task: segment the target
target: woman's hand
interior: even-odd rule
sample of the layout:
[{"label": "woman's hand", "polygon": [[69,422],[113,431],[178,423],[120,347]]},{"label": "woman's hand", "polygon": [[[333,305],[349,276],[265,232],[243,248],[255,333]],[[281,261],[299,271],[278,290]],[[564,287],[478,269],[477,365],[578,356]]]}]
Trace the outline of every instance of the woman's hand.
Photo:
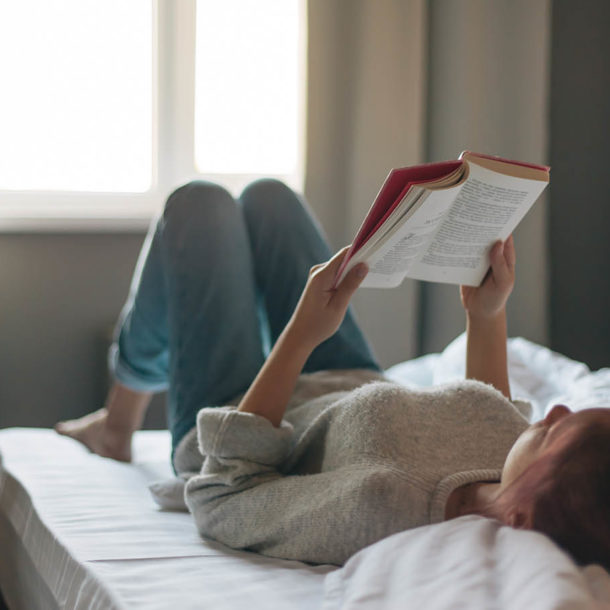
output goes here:
[{"label": "woman's hand", "polygon": [[516,255],[512,235],[504,242],[499,241],[495,243],[490,252],[490,258],[491,268],[480,286],[476,287],[468,286],[461,286],[460,290],[462,303],[469,317],[480,319],[491,319],[504,311],[506,303],[514,285]]},{"label": "woman's hand", "polygon": [[368,272],[365,264],[359,264],[350,271],[336,289],[332,288],[336,273],[349,248],[344,248],[327,262],[313,267],[310,272],[308,280],[300,299],[290,320],[278,339],[260,371],[238,406],[239,411],[251,413],[265,417],[276,427],[280,425],[287,405],[301,371],[313,349],[320,343],[334,334],[342,322],[351,297]]},{"label": "woman's hand", "polygon": [[351,298],[368,272],[366,264],[360,263],[351,270],[334,290],[333,285],[336,274],[349,248],[345,247],[327,262],[312,267],[310,271],[308,281],[286,330],[302,344],[313,350],[322,342],[330,337],[337,331],[343,320]]}]

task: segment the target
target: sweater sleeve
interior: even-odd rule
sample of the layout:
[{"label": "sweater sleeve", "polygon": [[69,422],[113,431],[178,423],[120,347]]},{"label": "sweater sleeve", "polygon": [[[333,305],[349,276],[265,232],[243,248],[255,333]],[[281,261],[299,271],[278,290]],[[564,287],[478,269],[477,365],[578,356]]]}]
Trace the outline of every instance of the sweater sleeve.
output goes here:
[{"label": "sweater sleeve", "polygon": [[353,498],[353,486],[361,487],[368,474],[325,472],[313,474],[284,476],[278,469],[290,450],[293,432],[291,425],[285,422],[277,429],[263,417],[223,407],[200,410],[198,421],[200,450],[206,455],[200,474],[190,478],[186,484],[185,499],[202,536],[216,540],[233,548],[253,550],[270,556],[319,563],[342,564],[351,554],[380,536],[377,532],[354,528],[354,514],[348,498]]}]

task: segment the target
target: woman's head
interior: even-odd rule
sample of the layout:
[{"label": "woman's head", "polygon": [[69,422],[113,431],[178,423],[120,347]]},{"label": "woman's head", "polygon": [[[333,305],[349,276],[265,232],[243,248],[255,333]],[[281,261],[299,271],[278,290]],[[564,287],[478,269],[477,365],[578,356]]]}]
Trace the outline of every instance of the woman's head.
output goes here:
[{"label": "woman's head", "polygon": [[537,530],[547,534],[574,557],[580,564],[601,563],[610,569],[610,409],[588,409],[575,413],[561,405],[553,408],[544,420],[533,425],[521,435],[510,452],[503,471],[500,494],[485,513],[515,527]]}]

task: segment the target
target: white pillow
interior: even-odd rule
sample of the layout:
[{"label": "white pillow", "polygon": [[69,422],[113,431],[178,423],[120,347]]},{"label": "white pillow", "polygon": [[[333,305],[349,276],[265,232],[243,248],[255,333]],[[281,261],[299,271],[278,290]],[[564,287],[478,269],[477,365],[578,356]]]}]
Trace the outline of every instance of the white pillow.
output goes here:
[{"label": "white pillow", "polygon": [[467,516],[437,524],[399,533],[382,540],[356,554],[341,569],[326,575],[324,610],[374,610],[416,608],[431,610],[447,610],[457,608],[496,608],[500,610],[522,610],[529,607],[538,610],[589,610],[602,600],[610,603],[610,576],[601,568],[582,570],[548,538],[536,532],[517,530],[502,525],[497,521],[475,516]]}]

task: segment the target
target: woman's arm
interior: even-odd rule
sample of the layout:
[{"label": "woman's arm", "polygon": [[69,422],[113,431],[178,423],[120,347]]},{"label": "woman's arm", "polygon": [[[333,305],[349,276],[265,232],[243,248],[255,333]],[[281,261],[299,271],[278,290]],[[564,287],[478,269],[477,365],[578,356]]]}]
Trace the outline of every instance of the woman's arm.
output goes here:
[{"label": "woman's arm", "polygon": [[510,399],[510,391],[507,362],[507,334],[505,306],[514,284],[516,259],[513,239],[511,235],[504,243],[498,242],[494,245],[490,253],[491,269],[480,287],[461,286],[461,297],[467,318],[466,330],[467,334],[466,378],[478,380],[492,385]]},{"label": "woman's arm", "polygon": [[238,406],[239,411],[257,414],[267,418],[276,428],[280,425],[288,402],[304,365],[312,351],[322,342],[334,334],[342,322],[352,296],[368,272],[365,264],[355,266],[336,289],[332,288],[336,272],[348,250],[347,246],[326,263],[315,266],[311,269],[307,283],[292,317],[278,339],[265,363]]},{"label": "woman's arm", "polygon": [[467,331],[466,378],[478,380],[492,385],[506,397],[511,399],[508,375],[506,346],[507,342],[506,317],[504,312],[493,318],[482,320],[467,316]]}]

